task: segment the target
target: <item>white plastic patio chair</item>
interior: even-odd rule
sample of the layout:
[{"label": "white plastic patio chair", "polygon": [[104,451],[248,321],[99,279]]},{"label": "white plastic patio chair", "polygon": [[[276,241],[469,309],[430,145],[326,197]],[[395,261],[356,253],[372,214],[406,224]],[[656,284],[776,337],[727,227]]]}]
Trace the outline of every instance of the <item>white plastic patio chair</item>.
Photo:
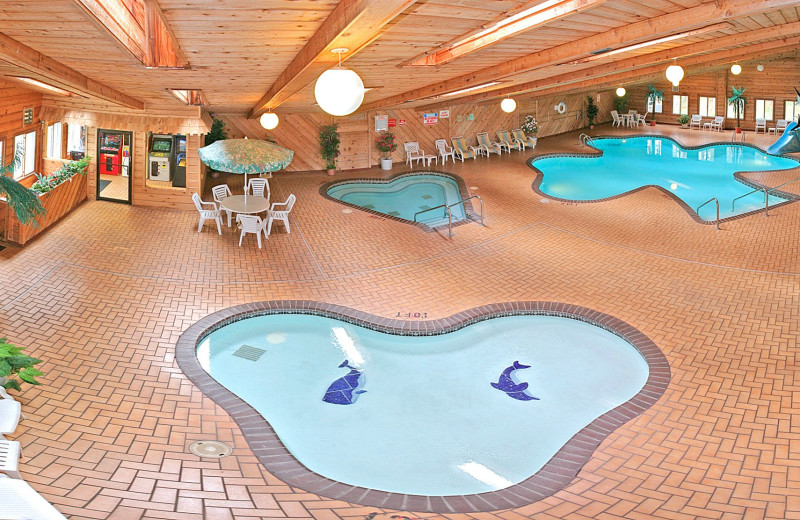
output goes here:
[{"label": "white plastic patio chair", "polygon": [[623,118],[619,116],[618,112],[615,110],[610,111],[612,118],[612,126],[622,126],[624,122]]},{"label": "white plastic patio chair", "polygon": [[702,116],[698,114],[693,114],[691,118],[689,126],[690,129],[695,126],[700,130],[702,129]]},{"label": "white plastic patio chair", "polygon": [[450,157],[455,163],[455,160],[453,148],[448,146],[446,139],[437,139],[434,143],[435,147],[439,152],[442,164],[446,164],[447,157]]},{"label": "white plastic patio chair", "polygon": [[243,238],[247,233],[256,234],[259,250],[262,246],[261,235],[264,230],[264,222],[261,217],[256,215],[238,214],[237,217],[238,226],[241,231],[239,245],[241,247]]},{"label": "white plastic patio chair", "polygon": [[[288,218],[291,211],[296,200],[295,194],[290,194],[286,201],[282,203],[273,203],[268,211],[267,220],[267,226],[266,235],[268,236],[271,232],[272,224],[274,220],[282,221],[288,233],[290,233],[290,228]],[[283,207],[280,211],[276,208]]]},{"label": "white plastic patio chair", "polygon": [[724,116],[715,116],[715,118],[711,121],[703,124],[703,130],[707,129],[710,131],[716,130],[716,131],[720,132],[724,123]]},{"label": "white plastic patio chair", "polygon": [[646,126],[646,119],[649,114],[649,110],[643,114],[639,114],[637,115],[636,126],[643,125],[641,126]]},{"label": "white plastic patio chair", "polygon": [[227,216],[228,228],[231,224],[232,211],[222,209],[222,200],[228,197],[232,196],[232,192],[227,184],[223,184],[212,187],[212,193],[214,200],[219,206],[221,210],[227,212]]},{"label": "white plastic patio chair", "polygon": [[21,450],[19,442],[2,439],[0,442],[0,472],[1,472],[12,478],[21,479],[18,467]]},{"label": "white plastic patio chair", "polygon": [[758,118],[757,117],[755,126],[754,133],[757,133],[759,129],[763,130],[766,134],[767,130],[766,125],[766,119],[764,118]]},{"label": "white plastic patio chair", "polygon": [[6,398],[0,399],[0,439],[4,438],[4,436],[13,434],[22,416],[21,409],[21,404],[17,401],[10,398]]},{"label": "white plastic patio chair", "polygon": [[766,133],[775,133],[776,135],[779,133],[783,133],[788,125],[788,121],[785,119],[778,119],[775,126],[768,129]]},{"label": "white plastic patio chair", "polygon": [[268,181],[267,179],[259,178],[253,178],[249,180],[249,182],[246,191],[251,192],[254,196],[265,197],[269,200],[270,191]]},{"label": "white plastic patio chair", "polygon": [[[192,193],[192,199],[198,211],[200,218],[198,228],[199,233],[202,229],[203,225],[206,220],[212,220],[216,221],[219,235],[221,235],[222,220],[220,211],[215,202],[204,202],[197,193]],[[208,209],[203,206],[209,206],[214,209]]]},{"label": "white plastic patio chair", "polygon": [[412,166],[414,160],[421,161],[424,165],[425,161],[425,153],[420,150],[418,142],[404,142],[404,148],[406,155],[406,165]]}]

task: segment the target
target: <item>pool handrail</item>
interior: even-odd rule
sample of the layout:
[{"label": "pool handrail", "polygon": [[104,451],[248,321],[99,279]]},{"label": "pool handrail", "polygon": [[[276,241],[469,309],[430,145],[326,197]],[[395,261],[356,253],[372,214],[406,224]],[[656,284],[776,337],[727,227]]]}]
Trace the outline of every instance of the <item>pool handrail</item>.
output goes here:
[{"label": "pool handrail", "polygon": [[765,196],[765,216],[770,216],[768,215],[769,207],[769,194],[774,191],[778,189],[793,183],[800,181],[800,177],[798,177],[772,188],[757,188],[743,195],[736,198],[732,201],[731,211],[735,210],[734,209],[735,202],[740,199],[758,191],[763,191]]},{"label": "pool handrail", "polygon": [[586,146],[589,142],[593,143],[593,138],[587,134],[586,133],[582,133],[579,137],[579,142],[584,146]]},{"label": "pool handrail", "polygon": [[477,195],[472,195],[472,196],[462,199],[450,205],[444,204],[416,212],[414,216],[414,222],[417,222],[417,215],[440,208],[444,208],[448,216],[448,236],[453,237],[452,228],[452,212],[451,208],[460,204],[462,204],[476,197],[479,201],[481,206],[480,211],[481,225],[484,226],[483,202],[481,197]]},{"label": "pool handrail", "polygon": [[719,201],[716,197],[712,197],[712,198],[702,204],[696,208],[696,212],[699,217],[699,210],[706,205],[712,202],[712,201],[716,203],[716,229],[720,231],[719,221],[720,223],[719,212]]}]

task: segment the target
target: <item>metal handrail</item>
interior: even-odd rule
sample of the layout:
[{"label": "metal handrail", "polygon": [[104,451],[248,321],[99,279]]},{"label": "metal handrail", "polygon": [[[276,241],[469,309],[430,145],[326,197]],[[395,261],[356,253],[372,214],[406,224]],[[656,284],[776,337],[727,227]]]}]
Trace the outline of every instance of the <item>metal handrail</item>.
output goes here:
[{"label": "metal handrail", "polygon": [[756,188],[732,200],[731,209],[732,213],[734,211],[735,207],[735,202],[740,199],[748,196],[756,192],[757,192],[761,191],[766,193],[767,189],[765,188]]},{"label": "metal handrail", "polygon": [[452,204],[448,205],[444,204],[416,212],[414,216],[414,222],[417,222],[417,215],[440,208],[444,208],[448,216],[448,236],[453,237],[452,228],[452,212],[451,208],[458,205],[463,204],[472,199],[477,198],[480,202],[481,206],[480,211],[481,225],[485,227],[484,221],[483,202],[481,197],[477,195],[474,195],[460,200]]},{"label": "metal handrail", "polygon": [[[740,142],[744,142],[746,139],[744,130],[738,133],[741,135]],[[734,129],[732,132],[731,142],[736,142],[736,137],[737,133]]]},{"label": "metal handrail", "polygon": [[743,195],[733,199],[731,207],[731,211],[734,211],[735,203],[738,200],[761,190],[764,194],[765,200],[765,216],[770,216],[768,215],[769,207],[769,194],[778,189],[793,183],[800,181],[800,177],[796,177],[798,178],[793,179],[775,187],[771,188],[757,188]]},{"label": "metal handrail", "polygon": [[581,133],[579,137],[579,142],[584,146],[586,146],[588,142],[592,142],[593,144],[593,140],[592,137],[585,133]]},{"label": "metal handrail", "polygon": [[720,231],[719,220],[719,200],[715,197],[713,197],[696,208],[696,212],[699,217],[699,210],[706,205],[714,201],[716,202],[716,229]]}]

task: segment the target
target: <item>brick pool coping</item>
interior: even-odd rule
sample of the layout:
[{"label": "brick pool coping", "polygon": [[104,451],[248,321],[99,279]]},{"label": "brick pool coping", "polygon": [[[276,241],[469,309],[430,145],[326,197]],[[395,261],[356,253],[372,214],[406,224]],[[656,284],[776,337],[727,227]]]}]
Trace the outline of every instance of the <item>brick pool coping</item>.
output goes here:
[{"label": "brick pool coping", "polygon": [[[463,178],[455,174],[434,170],[426,169],[395,174],[387,178],[361,177],[346,178],[325,183],[320,186],[319,192],[322,197],[342,205],[386,219],[414,226],[419,228],[428,233],[447,229],[447,225],[432,227],[420,222],[416,222],[387,214],[337,199],[328,194],[328,190],[335,186],[359,182],[377,184],[387,184],[401,177],[415,175],[428,175],[449,178],[457,183],[460,195],[462,200],[471,197]],[[471,201],[469,199],[463,204],[466,218],[452,223],[452,228],[473,222],[480,223],[480,215],[474,211]]]},{"label": "brick pool coping", "polygon": [[[532,190],[539,195],[555,201],[577,204],[584,204],[597,203],[617,199],[650,188],[654,188],[667,195],[686,211],[695,222],[706,225],[715,225],[717,220],[705,220],[699,217],[693,208],[671,191],[661,186],[649,184],[609,197],[589,200],[576,200],[559,198],[541,191],[540,186],[544,176],[543,172],[534,166],[534,163],[542,159],[558,157],[577,157],[586,158],[603,156],[603,151],[587,144],[595,152],[579,153],[551,153],[534,156],[528,160],[528,166],[534,171],[536,175],[532,184]],[[670,140],[685,150],[696,150],[719,145],[732,145],[748,147],[766,153],[762,148],[748,143],[712,142],[707,144],[692,146],[686,146],[677,139],[667,136],[655,134],[639,134],[627,136],[602,136],[592,137],[591,140],[617,139],[637,139],[641,138]],[[752,173],[761,173],[780,170],[771,170],[749,171],[734,171],[734,179],[739,182],[755,189],[762,190],[769,187],[745,178],[743,174]],[[764,212],[763,208],[719,219],[720,223],[728,222]],[[775,195],[787,200],[781,206],[798,201],[800,197],[792,193],[781,191],[775,191]],[[800,161],[794,157],[783,154],[776,156],[796,161],[800,167]]]},{"label": "brick pool coping", "polygon": [[[179,338],[176,344],[176,359],[181,370],[204,394],[228,412],[239,426],[253,453],[269,472],[287,484],[321,496],[368,506],[407,511],[441,513],[485,512],[520,507],[550,496],[569,485],[600,444],[617,428],[646,411],[664,394],[671,377],[668,361],[662,352],[647,336],[622,320],[601,312],[570,304],[542,301],[522,301],[490,304],[463,311],[442,319],[423,321],[405,321],[382,317],[339,305],[307,300],[275,300],[239,305],[210,314],[190,326]],[[231,323],[256,316],[288,313],[315,315],[331,318],[385,333],[414,336],[446,334],[481,321],[504,316],[535,315],[557,316],[574,319],[598,326],[622,338],[639,351],[649,366],[649,376],[641,390],[628,401],[598,417],[578,432],[536,473],[524,481],[501,490],[469,495],[427,496],[388,492],[344,484],[311,471],[301,464],[286,448],[268,422],[250,405],[213,379],[199,364],[196,354],[197,346],[207,335]]]}]

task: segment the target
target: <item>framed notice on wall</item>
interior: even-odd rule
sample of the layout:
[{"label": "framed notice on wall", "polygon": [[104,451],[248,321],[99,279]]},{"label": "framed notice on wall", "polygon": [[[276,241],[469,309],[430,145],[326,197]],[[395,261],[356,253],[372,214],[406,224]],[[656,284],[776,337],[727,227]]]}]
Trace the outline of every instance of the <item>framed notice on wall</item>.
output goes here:
[{"label": "framed notice on wall", "polygon": [[377,115],[375,118],[375,132],[379,132],[388,130],[389,123],[389,119],[388,115]]},{"label": "framed notice on wall", "polygon": [[437,124],[438,120],[438,113],[434,112],[435,113],[424,113],[423,116],[423,121],[424,125],[430,125]]},{"label": "framed notice on wall", "polygon": [[446,110],[440,110],[439,113],[439,118],[444,119],[446,119],[450,117],[450,110],[448,109]]}]

